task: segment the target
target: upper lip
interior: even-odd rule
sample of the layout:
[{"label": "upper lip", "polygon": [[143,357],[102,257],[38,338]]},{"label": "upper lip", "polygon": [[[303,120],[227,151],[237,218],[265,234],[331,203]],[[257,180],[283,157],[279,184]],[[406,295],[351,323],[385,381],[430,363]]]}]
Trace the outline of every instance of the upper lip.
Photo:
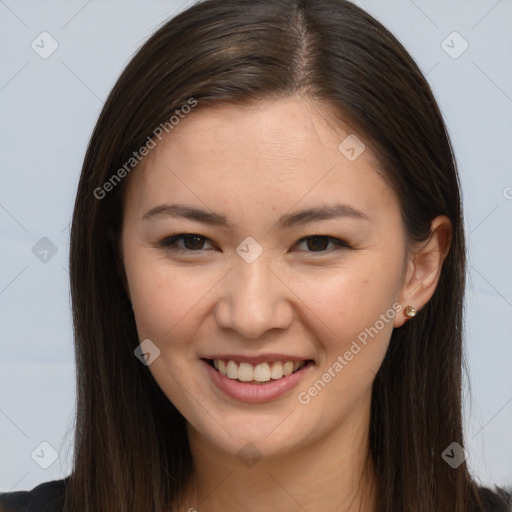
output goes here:
[{"label": "upper lip", "polygon": [[206,356],[201,359],[220,360],[242,362],[254,364],[257,364],[265,362],[279,361],[283,362],[290,361],[303,361],[312,360],[311,358],[281,354],[261,354],[252,356],[240,354],[218,354]]}]

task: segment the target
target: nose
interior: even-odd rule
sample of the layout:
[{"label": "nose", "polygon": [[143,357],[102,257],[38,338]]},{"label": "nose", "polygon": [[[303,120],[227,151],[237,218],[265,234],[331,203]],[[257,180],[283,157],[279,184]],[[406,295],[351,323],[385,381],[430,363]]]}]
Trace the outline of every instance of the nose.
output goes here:
[{"label": "nose", "polygon": [[215,310],[215,317],[219,328],[235,330],[240,336],[249,339],[257,339],[263,337],[267,331],[275,329],[285,329],[290,326],[293,316],[293,311],[290,296],[291,292],[266,258],[260,256],[256,261],[249,263],[242,260],[234,262],[234,266],[222,282],[221,295]]}]

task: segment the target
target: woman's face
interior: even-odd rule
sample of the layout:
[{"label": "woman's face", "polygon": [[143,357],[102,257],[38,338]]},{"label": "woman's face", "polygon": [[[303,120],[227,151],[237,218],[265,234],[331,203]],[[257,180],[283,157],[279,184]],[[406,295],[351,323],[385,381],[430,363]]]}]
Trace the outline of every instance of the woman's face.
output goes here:
[{"label": "woman's face", "polygon": [[162,390],[186,418],[195,434],[221,451],[237,454],[248,442],[261,455],[277,455],[311,445],[320,438],[368,426],[372,382],[385,354],[392,330],[404,322],[403,284],[407,266],[407,244],[396,195],[376,171],[371,149],[355,145],[350,130],[331,126],[312,104],[295,98],[249,107],[206,108],[194,111],[151,151],[142,169],[133,170],[126,193],[122,242],[128,287],[140,340],[149,354],[149,369]]}]

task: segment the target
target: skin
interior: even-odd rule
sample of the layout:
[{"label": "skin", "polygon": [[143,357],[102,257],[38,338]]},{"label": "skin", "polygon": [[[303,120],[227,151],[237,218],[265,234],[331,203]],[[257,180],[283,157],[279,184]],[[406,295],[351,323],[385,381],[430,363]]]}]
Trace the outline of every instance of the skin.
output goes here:
[{"label": "skin", "polygon": [[[385,354],[392,331],[407,321],[403,309],[392,317],[308,404],[298,402],[298,394],[309,389],[349,348],[358,335],[396,305],[422,308],[434,293],[450,240],[450,220],[443,215],[433,220],[430,240],[414,244],[407,240],[396,195],[379,172],[370,145],[355,161],[349,161],[337,148],[352,130],[339,121],[335,126],[323,107],[299,96],[244,106],[209,107],[192,112],[148,155],[143,166],[132,173],[126,192],[122,242],[128,294],[131,300],[140,341],[149,338],[162,352],[148,368],[161,388],[187,420],[195,471],[178,510],[255,511],[274,510],[296,512],[376,510],[371,465],[365,465],[372,383]],[[284,353],[316,361],[297,387],[275,401],[261,404],[245,404],[228,397],[213,385],[200,359],[211,353],[238,354]],[[281,215],[334,202],[345,203],[367,214],[368,220],[343,217],[280,228],[276,222]],[[227,216],[232,228],[163,215],[144,221],[143,214],[162,203],[183,203]],[[247,236],[253,237],[264,250],[251,264],[242,259],[235,250]],[[182,238],[175,247],[160,247],[159,242],[176,234],[196,234],[205,238],[187,245]],[[249,441],[260,458],[250,468],[243,464],[237,454]],[[301,240],[316,234],[346,241],[352,248],[338,247],[327,239],[316,244]]]}]

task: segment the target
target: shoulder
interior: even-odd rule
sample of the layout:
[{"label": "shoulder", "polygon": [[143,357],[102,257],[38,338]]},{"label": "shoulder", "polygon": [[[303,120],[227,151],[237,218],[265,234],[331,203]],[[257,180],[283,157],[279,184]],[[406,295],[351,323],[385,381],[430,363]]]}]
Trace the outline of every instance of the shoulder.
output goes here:
[{"label": "shoulder", "polygon": [[482,502],[485,507],[486,512],[512,512],[512,487],[507,490],[496,486],[495,490],[485,487],[478,487],[479,495]]},{"label": "shoulder", "polygon": [[63,509],[66,487],[70,477],[63,478],[65,479],[51,481],[40,484],[28,491],[20,491],[0,493],[0,512],[62,512]]}]

